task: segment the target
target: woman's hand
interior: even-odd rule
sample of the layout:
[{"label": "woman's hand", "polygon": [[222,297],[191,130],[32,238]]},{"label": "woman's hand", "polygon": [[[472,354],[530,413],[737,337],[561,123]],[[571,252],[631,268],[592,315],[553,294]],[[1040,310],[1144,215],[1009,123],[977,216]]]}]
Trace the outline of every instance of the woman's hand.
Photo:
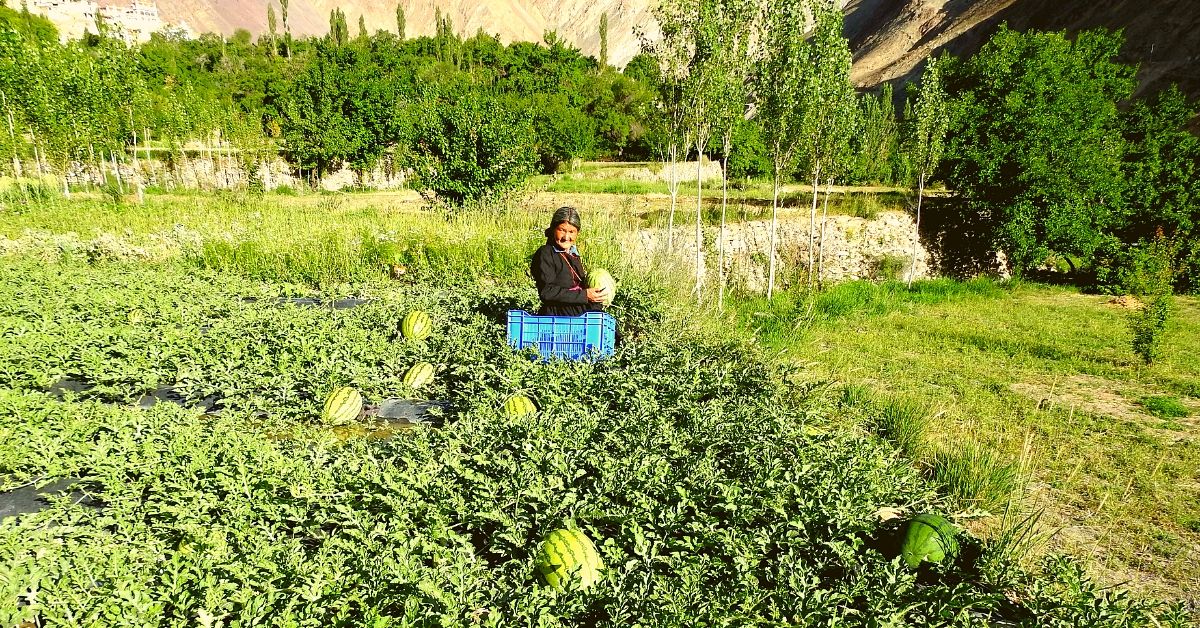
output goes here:
[{"label": "woman's hand", "polygon": [[600,303],[606,300],[605,294],[606,290],[605,288],[588,288],[586,291],[586,295],[588,302],[596,303]]}]

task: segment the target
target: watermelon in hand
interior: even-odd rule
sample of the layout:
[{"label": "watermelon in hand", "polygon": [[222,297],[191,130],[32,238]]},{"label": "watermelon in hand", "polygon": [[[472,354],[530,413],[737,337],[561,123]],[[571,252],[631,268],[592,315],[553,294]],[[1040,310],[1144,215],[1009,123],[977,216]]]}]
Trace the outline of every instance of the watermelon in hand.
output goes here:
[{"label": "watermelon in hand", "polygon": [[588,288],[603,288],[604,290],[602,303],[607,306],[612,304],[617,287],[616,282],[612,275],[606,270],[602,268],[597,268],[590,273],[588,279]]}]

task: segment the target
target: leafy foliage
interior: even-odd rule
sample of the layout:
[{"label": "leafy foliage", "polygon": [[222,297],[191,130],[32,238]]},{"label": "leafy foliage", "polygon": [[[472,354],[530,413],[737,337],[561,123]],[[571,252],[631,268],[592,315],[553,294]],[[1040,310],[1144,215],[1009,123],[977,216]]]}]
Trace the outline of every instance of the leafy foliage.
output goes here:
[{"label": "leafy foliage", "polygon": [[428,102],[415,123],[415,144],[412,151],[413,187],[455,205],[481,200],[512,190],[523,182],[533,172],[536,156],[533,144],[533,130],[528,112],[508,110],[499,102],[469,93],[453,101]]},{"label": "leafy foliage", "polygon": [[1121,35],[1100,30],[1084,31],[1070,41],[1063,33],[1017,32],[1002,26],[975,56],[946,65],[947,90],[955,96],[955,113],[948,146],[947,180],[953,181],[974,221],[983,220],[1018,272],[1031,269],[1051,254],[1089,256],[1098,247],[1106,230],[1111,227],[1121,203],[1123,142],[1120,136],[1117,103],[1132,94],[1134,68],[1113,61],[1120,49]]},{"label": "leafy foliage", "polygon": [[[38,296],[0,299],[0,315],[13,332],[1,350],[0,432],[11,446],[0,452],[0,481],[5,486],[75,475],[100,510],[63,498],[41,513],[0,521],[0,552],[9,593],[0,599],[5,622],[191,625],[197,623],[430,626],[440,624],[684,625],[802,621],[873,626],[879,617],[915,624],[960,624],[1053,617],[1067,625],[1101,617],[1105,624],[1149,621],[1161,608],[1101,593],[1067,573],[1052,581],[993,581],[955,563],[932,579],[904,567],[877,543],[880,504],[928,507],[932,496],[911,468],[897,461],[887,445],[828,428],[824,399],[790,383],[752,345],[655,326],[603,363],[534,362],[504,346],[500,325],[480,312],[489,301],[520,303],[533,295],[477,286],[412,286],[400,292],[359,287],[375,301],[352,310],[303,309],[272,302],[293,289],[169,267],[50,265],[24,260],[0,271],[0,292]],[[340,441],[315,422],[321,398],[336,385],[351,383],[376,400],[396,389],[399,368],[427,355],[442,372],[429,393],[452,404],[445,427]],[[537,583],[532,567],[538,539],[552,529],[577,526],[595,540],[607,568],[591,591],[556,593]],[[99,402],[135,398],[152,382],[179,381],[189,401],[215,389],[222,395],[221,412],[205,416],[164,403],[148,409]],[[416,306],[431,312],[442,331],[425,344],[392,342],[401,315]],[[66,374],[98,386],[58,401],[42,391],[46,382]],[[542,412],[508,419],[500,407],[513,390],[531,391]],[[655,313],[639,305],[629,318],[652,318]]]}]

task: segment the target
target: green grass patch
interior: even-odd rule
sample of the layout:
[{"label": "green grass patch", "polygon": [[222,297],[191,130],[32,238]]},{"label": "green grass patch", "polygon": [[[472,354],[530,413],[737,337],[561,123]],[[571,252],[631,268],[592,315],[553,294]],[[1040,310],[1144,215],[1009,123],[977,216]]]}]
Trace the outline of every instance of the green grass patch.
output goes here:
[{"label": "green grass patch", "polygon": [[888,398],[875,404],[870,413],[873,428],[884,438],[894,443],[898,449],[913,459],[919,458],[927,445],[927,436],[933,412],[929,404],[923,400],[909,397]]},{"label": "green grass patch", "polygon": [[1172,419],[1185,417],[1190,415],[1190,410],[1177,397],[1161,396],[1150,396],[1144,397],[1139,400],[1139,404],[1149,413],[1154,416],[1163,419]]}]

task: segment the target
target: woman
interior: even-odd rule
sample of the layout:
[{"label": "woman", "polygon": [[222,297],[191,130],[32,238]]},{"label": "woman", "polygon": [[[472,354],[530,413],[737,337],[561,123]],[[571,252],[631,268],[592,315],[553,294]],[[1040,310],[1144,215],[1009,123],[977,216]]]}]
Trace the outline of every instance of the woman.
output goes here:
[{"label": "woman", "polygon": [[553,213],[549,228],[545,232],[548,242],[537,250],[531,261],[531,272],[536,284],[541,304],[538,315],[577,316],[587,311],[603,311],[604,288],[587,288],[587,274],[574,243],[582,226],[578,211],[572,207],[561,207]]}]

